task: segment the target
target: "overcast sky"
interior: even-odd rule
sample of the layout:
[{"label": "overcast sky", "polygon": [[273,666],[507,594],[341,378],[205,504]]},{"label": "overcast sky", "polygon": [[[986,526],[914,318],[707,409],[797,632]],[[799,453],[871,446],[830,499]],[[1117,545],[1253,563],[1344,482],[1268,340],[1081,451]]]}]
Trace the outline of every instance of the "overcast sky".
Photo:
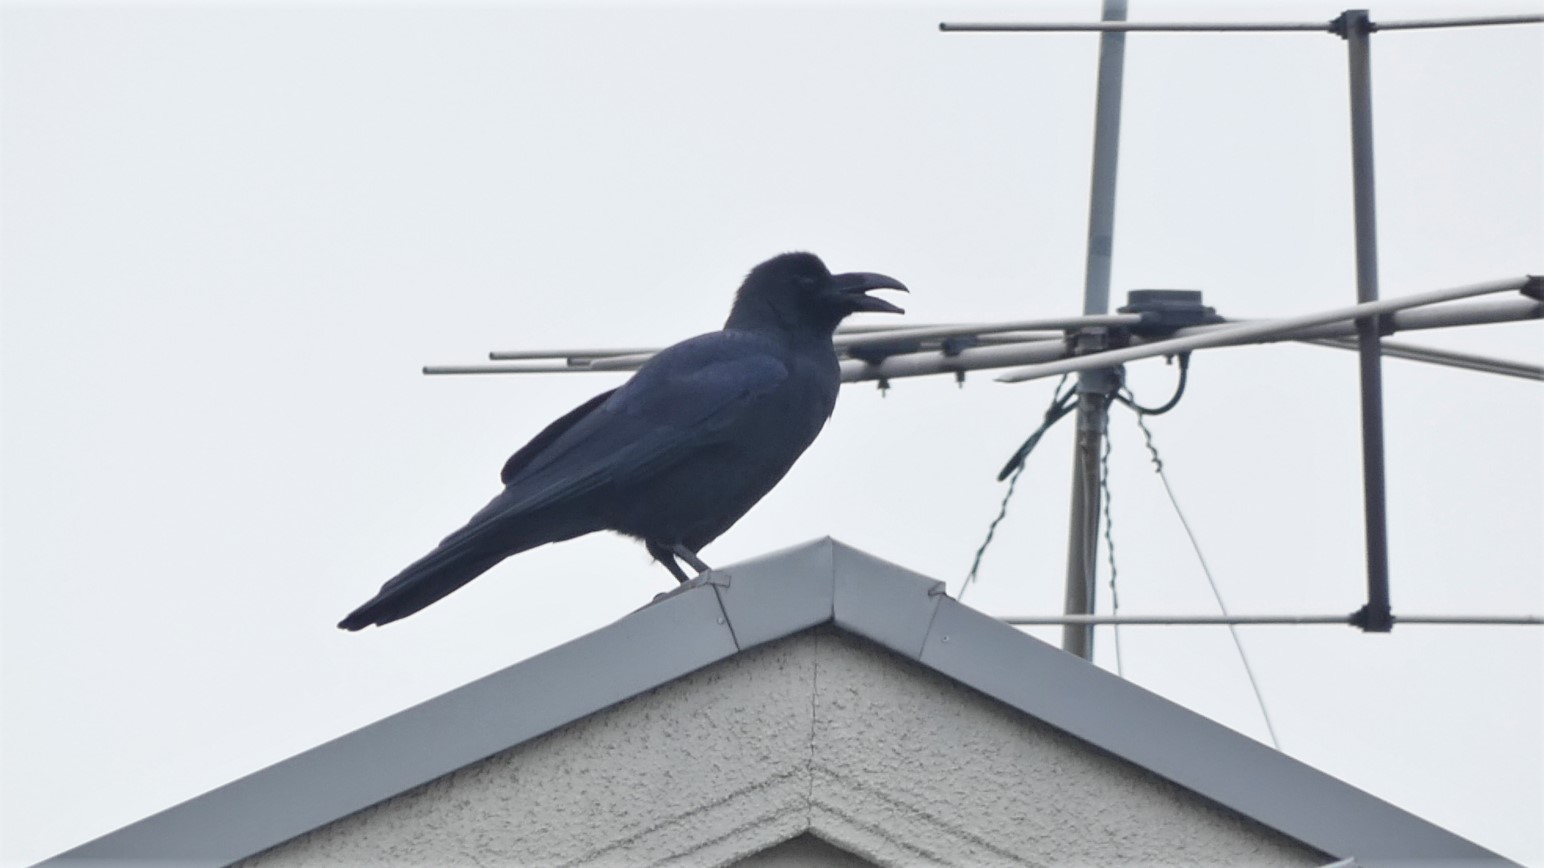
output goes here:
[{"label": "overcast sky", "polygon": [[[478,361],[491,349],[663,344],[718,327],[743,272],[775,252],[809,248],[838,270],[884,271],[910,284],[910,323],[1073,315],[1080,309],[1097,36],[939,33],[939,20],[1092,20],[1090,3],[586,5],[6,3],[1,34],[0,237],[3,546],[0,550],[0,836],[6,868],[46,857],[611,622],[675,584],[634,542],[598,535],[520,555],[422,614],[383,629],[344,635],[333,623],[495,494],[503,459],[556,416],[621,376],[424,378],[421,364]],[[1129,41],[1112,297],[1143,287],[1196,288],[1226,317],[1280,317],[1354,301],[1345,43],[1321,33],[1260,35],[1134,35]],[[1246,627],[1243,638],[1286,753],[1513,858],[1544,866],[1544,630],[1404,626],[1382,636],[1340,628]],[[1287,344],[1198,353],[1179,409],[1150,423],[1172,482],[1231,609],[1241,613],[1350,613],[1364,600],[1355,354]],[[1544,26],[1380,33],[1373,45],[1382,286],[1388,296],[1544,270]],[[723,565],[827,534],[958,587],[1003,493],[994,473],[1039,419],[1053,383],[1004,385],[974,374],[961,389],[944,377],[847,387],[826,432],[780,487],[703,555]],[[1393,604],[1398,614],[1537,614],[1544,610],[1544,392],[1538,383],[1392,360],[1385,362]],[[1215,614],[1208,587],[1126,411],[1114,415],[1110,488],[1123,612]],[[1058,612],[1063,591],[1072,427],[1063,423],[1033,457],[967,603],[995,615]],[[1262,740],[1266,729],[1225,629],[1129,627],[1120,635],[1127,678]],[[1206,4],[1133,0],[1133,19],[1330,20],[1344,7],[1328,3]],[[1536,322],[1404,335],[1408,341],[1541,362],[1544,332]],[[1540,10],[1537,2],[1379,3],[1374,19]],[[1129,367],[1139,399],[1165,400],[1174,372],[1158,360]],[[1110,631],[1100,631],[1096,662],[1115,668]]]}]

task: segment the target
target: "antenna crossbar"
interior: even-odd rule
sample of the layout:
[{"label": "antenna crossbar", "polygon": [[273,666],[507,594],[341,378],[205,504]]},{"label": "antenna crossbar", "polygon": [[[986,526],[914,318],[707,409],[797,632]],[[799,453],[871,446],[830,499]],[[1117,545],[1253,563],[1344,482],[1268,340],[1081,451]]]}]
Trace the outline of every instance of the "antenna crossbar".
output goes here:
[{"label": "antenna crossbar", "polygon": [[[1023,366],[1027,364],[1060,360],[1066,356],[1066,340],[1059,336],[1013,339],[1026,334],[1015,330],[1021,323],[991,324],[943,324],[902,329],[865,329],[860,333],[865,337],[885,335],[886,342],[906,339],[919,330],[943,337],[975,337],[980,344],[949,353],[936,348],[890,355],[876,364],[853,358],[842,361],[844,382],[869,381]],[[1401,310],[1387,316],[1387,323],[1397,332],[1544,319],[1544,303],[1525,298],[1487,300]],[[634,368],[648,356],[625,349],[570,350],[566,349],[527,351],[524,359],[496,364],[430,365],[422,368],[425,375],[537,374],[594,372],[590,359],[623,360]],[[1216,347],[1298,340],[1313,342],[1356,335],[1353,316],[1336,321],[1243,339],[1231,334]],[[1235,320],[1224,323],[1184,327],[1173,332],[1174,338],[1210,335],[1248,324],[1282,323],[1278,320]],[[1493,372],[1532,377],[1533,365],[1492,359]],[[1153,338],[1133,337],[1131,347],[1150,347],[1159,342]],[[1073,316],[1060,321],[1071,322],[1083,319]],[[1098,360],[1103,353],[1084,357]],[[1454,362],[1455,366],[1484,369]]]},{"label": "antenna crossbar", "polygon": [[[1018,626],[1084,625],[1089,626],[1217,626],[1240,625],[1334,625],[1357,626],[1355,614],[1337,615],[1303,615],[1063,615],[999,617],[1002,622]],[[1399,615],[1394,617],[1395,622],[1402,625],[1487,626],[1544,626],[1544,617],[1536,616],[1445,615]]]},{"label": "antenna crossbar", "polygon": [[658,351],[659,347],[635,347],[633,348],[578,348],[543,350],[521,350],[493,351],[488,354],[490,360],[523,360],[566,359],[571,365],[592,359],[611,357],[622,355],[651,354]]},{"label": "antenna crossbar", "polygon": [[[1544,366],[1472,354],[1385,340],[1380,342],[1379,349],[1382,355],[1386,356],[1538,381],[1544,381]],[[1357,340],[1350,338],[1321,338],[1302,341],[1314,345],[1353,350],[1360,349]]]},{"label": "antenna crossbar", "polygon": [[1233,343],[1249,343],[1283,339],[1283,335],[1296,330],[1361,318],[1374,317],[1441,302],[1511,291],[1519,291],[1539,285],[1541,278],[1523,277],[1491,281],[1366,302],[1346,307],[1281,319],[1234,325],[1202,333],[1167,339],[1147,344],[1017,368],[995,378],[1003,382],[1017,382],[1065,373],[1115,365],[1129,361]]},{"label": "antenna crossbar", "polygon": [[[1305,32],[1338,33],[1338,19],[1333,21],[1280,22],[1246,21],[1196,22],[1131,22],[1127,21],[994,23],[986,22],[940,22],[939,29],[944,32],[1154,32],[1175,33],[1222,32]],[[1544,14],[1521,14],[1520,15],[1460,17],[1372,22],[1371,32],[1400,30],[1433,29],[1544,23]]]},{"label": "antenna crossbar", "polygon": [[1101,21],[1097,22],[1034,22],[1012,23],[968,22],[940,22],[939,29],[944,32],[1211,32],[1282,32],[1287,31],[1330,32],[1331,21],[1295,22],[1153,22]]}]

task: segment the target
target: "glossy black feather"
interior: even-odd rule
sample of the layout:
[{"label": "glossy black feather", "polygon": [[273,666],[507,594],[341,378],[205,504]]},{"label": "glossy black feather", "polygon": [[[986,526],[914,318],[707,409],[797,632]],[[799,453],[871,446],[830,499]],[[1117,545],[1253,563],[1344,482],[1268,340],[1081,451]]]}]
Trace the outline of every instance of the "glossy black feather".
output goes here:
[{"label": "glossy black feather", "polygon": [[[718,537],[767,493],[815,438],[834,407],[841,377],[831,337],[838,322],[854,310],[900,311],[892,305],[864,294],[869,288],[905,288],[884,275],[861,273],[832,276],[814,255],[799,253],[777,257],[753,269],[740,289],[725,329],[680,342],[656,354],[622,386],[594,397],[552,422],[507,460],[501,474],[504,489],[436,548],[383,585],[379,593],[338,625],[351,631],[400,619],[445,596],[505,558],[534,546],[610,529],[643,540],[657,557],[679,544],[695,552]],[[673,558],[664,553],[665,564],[680,574]]]}]

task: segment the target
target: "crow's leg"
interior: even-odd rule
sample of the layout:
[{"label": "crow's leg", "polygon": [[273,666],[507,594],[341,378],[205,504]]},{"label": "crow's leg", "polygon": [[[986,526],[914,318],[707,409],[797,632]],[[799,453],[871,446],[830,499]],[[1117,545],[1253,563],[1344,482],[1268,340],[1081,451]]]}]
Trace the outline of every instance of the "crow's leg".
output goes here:
[{"label": "crow's leg", "polygon": [[648,552],[670,572],[681,583],[687,582],[689,578],[676,561],[675,554],[671,548],[660,545],[652,541],[646,541],[645,545]]},{"label": "crow's leg", "polygon": [[700,559],[697,554],[681,543],[675,543],[670,549],[671,552],[685,561],[696,570],[699,574],[709,572],[712,568]]}]

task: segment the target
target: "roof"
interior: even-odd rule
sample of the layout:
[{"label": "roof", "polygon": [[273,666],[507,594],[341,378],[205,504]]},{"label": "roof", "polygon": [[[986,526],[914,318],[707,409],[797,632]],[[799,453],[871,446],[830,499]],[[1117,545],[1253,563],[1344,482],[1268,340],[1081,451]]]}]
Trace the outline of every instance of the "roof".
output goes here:
[{"label": "roof", "polygon": [[943,584],[826,538],[712,572],[600,630],[463,686],[61,854],[43,865],[100,860],[218,866],[250,856],[741,652],[823,626],[860,637],[1319,851],[1369,867],[1429,860],[1451,863],[1512,864],[1488,850],[949,598]]}]

